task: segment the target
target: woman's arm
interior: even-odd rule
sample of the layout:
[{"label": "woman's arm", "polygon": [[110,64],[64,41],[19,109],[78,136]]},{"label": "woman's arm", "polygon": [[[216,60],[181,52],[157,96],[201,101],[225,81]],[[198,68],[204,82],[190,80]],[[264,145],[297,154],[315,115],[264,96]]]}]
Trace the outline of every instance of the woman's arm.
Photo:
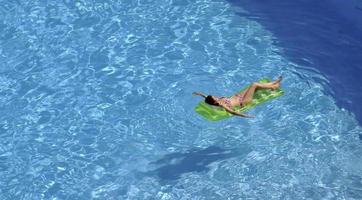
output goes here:
[{"label": "woman's arm", "polygon": [[228,112],[234,115],[240,116],[241,117],[250,118],[254,118],[254,116],[251,116],[236,112],[227,106],[222,104],[219,105],[223,108]]},{"label": "woman's arm", "polygon": [[199,92],[194,92],[191,94],[198,96],[202,96],[200,97],[206,98],[206,95],[203,94]]}]

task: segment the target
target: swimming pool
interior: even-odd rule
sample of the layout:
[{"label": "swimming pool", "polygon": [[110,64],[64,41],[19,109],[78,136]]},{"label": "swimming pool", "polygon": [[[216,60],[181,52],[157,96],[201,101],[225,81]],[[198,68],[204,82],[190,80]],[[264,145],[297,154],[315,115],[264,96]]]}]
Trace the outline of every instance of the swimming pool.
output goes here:
[{"label": "swimming pool", "polygon": [[[279,38],[259,22],[235,11],[248,11],[225,0],[168,1],[74,1],[65,0],[61,2],[50,1],[46,3],[18,1],[0,3],[0,26],[0,100],[1,104],[0,137],[0,199],[231,199],[362,199],[361,127],[353,114],[337,105],[335,97],[325,93],[329,81],[318,69],[308,68],[295,61],[276,43]],[[239,90],[247,84],[263,77],[274,78],[283,74],[284,96],[256,108],[248,113],[258,116],[247,120],[235,117],[216,123],[207,122],[193,111],[199,100],[190,94],[195,90],[217,95],[227,95]]]}]

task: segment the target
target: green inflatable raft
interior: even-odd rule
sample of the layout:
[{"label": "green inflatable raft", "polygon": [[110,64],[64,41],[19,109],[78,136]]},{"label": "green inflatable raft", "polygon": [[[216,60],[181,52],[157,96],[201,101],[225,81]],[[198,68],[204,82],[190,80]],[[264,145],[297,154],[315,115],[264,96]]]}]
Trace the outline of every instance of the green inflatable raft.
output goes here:
[{"label": "green inflatable raft", "polygon": [[[243,107],[237,107],[233,109],[237,112],[243,112],[247,111],[256,106],[272,99],[282,96],[285,93],[279,88],[275,90],[265,89],[258,89],[254,94],[253,101],[245,106]],[[206,104],[203,100],[197,106],[195,109],[196,112],[205,118],[210,121],[217,121],[225,119],[230,117],[234,115],[229,113],[222,108]],[[271,81],[267,79],[263,79],[258,82],[263,83],[267,83]],[[241,92],[248,88],[249,87],[247,87],[240,91]]]}]

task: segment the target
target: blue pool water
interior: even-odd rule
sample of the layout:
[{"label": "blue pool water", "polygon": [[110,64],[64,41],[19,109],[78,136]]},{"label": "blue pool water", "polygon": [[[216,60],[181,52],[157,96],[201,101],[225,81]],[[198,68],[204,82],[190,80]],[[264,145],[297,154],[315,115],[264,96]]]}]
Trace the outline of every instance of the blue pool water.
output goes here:
[{"label": "blue pool water", "polygon": [[[336,98],[327,92],[331,87],[329,78],[317,68],[306,67],[278,44],[280,38],[258,20],[239,14],[248,12],[247,8],[225,0],[161,1],[50,1],[0,1],[0,174],[0,199],[228,199],[362,199],[362,130],[353,112],[338,105]],[[283,74],[284,96],[256,108],[248,113],[258,116],[252,119],[233,118],[215,123],[207,122],[192,110],[200,99],[191,95],[194,90],[217,95],[229,95],[261,77],[274,78]]]},{"label": "blue pool water", "polygon": [[[324,82],[329,87],[324,87],[325,93],[333,97],[339,107],[346,109],[353,113],[361,125],[362,123],[362,95],[361,91],[362,87],[362,1],[356,0],[349,0],[345,1],[337,0],[297,0],[293,1],[287,0],[227,0],[236,8],[235,12],[239,15],[255,20],[275,36],[274,44],[282,49],[285,56],[291,61],[299,65],[299,70],[317,70],[327,78],[327,82],[316,77],[311,77],[318,82]],[[238,10],[239,6],[244,9]]]}]

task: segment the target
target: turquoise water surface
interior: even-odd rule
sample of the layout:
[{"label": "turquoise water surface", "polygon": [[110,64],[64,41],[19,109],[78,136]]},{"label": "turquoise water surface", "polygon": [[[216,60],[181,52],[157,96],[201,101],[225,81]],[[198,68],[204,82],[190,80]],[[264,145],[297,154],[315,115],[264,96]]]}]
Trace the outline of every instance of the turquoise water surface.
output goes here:
[{"label": "turquoise water surface", "polygon": [[[225,0],[102,1],[0,1],[0,167],[0,199],[240,199],[362,199],[362,144],[359,138],[362,130],[352,113],[336,106],[335,100],[325,92],[329,81],[316,70],[293,63],[283,55],[283,50],[275,46],[276,38],[255,21],[235,14],[236,9]],[[232,118],[219,122],[208,122],[194,112],[194,108],[201,99],[190,95],[194,90],[221,96],[230,95],[252,82],[264,77],[275,78],[280,75],[285,76],[282,86],[285,96],[259,106],[248,113],[257,117],[252,119]]]}]

